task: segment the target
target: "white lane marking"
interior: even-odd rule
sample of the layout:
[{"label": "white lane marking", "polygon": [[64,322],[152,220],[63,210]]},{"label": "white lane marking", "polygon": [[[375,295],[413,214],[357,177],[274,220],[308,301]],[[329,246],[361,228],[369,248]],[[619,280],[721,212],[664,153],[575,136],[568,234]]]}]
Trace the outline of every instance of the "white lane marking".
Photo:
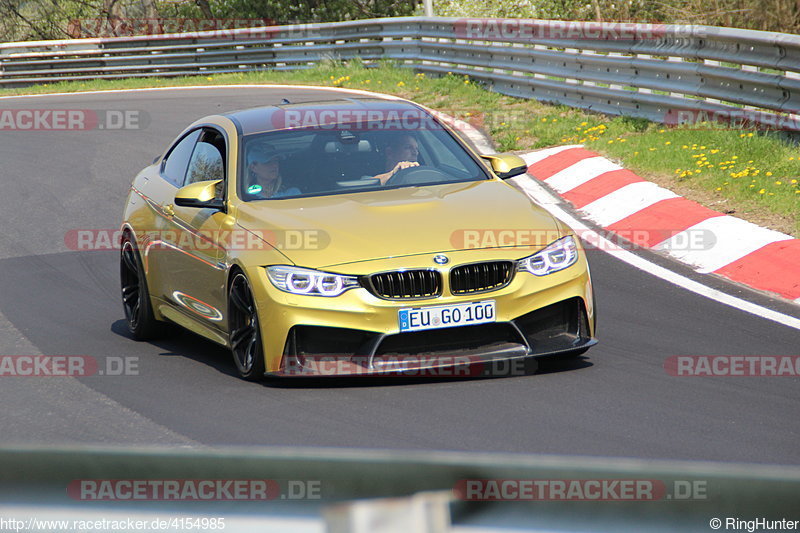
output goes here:
[{"label": "white lane marking", "polygon": [[589,218],[604,227],[610,225],[638,212],[662,200],[678,197],[678,195],[651,182],[645,181],[627,185],[600,198],[588,204],[581,209]]},{"label": "white lane marking", "polygon": [[548,185],[556,190],[560,193],[565,193],[588,181],[597,177],[604,173],[624,168],[603,157],[599,156],[589,158],[579,161],[563,170],[544,180]]},{"label": "white lane marking", "polygon": [[582,147],[583,145],[577,144],[579,145],[565,145],[547,148],[532,152],[527,153],[520,156],[526,163],[529,166],[558,153],[569,149]]},{"label": "white lane marking", "polygon": [[511,179],[516,183],[536,202],[572,228],[581,232],[581,236],[595,246],[616,258],[632,266],[680,287],[723,304],[795,329],[800,330],[800,319],[776,311],[733,296],[690,279],[668,269],[655,264],[629,251],[625,250],[592,230],[581,221],[565,211],[557,205],[560,200],[535,179],[526,175]]},{"label": "white lane marking", "polygon": [[132,89],[115,89],[75,92],[49,93],[26,95],[22,95],[0,96],[0,99],[29,98],[60,96],[90,95],[94,94],[115,93],[144,92],[156,91],[179,90],[219,89],[240,88],[276,88],[321,90],[343,92],[377,97],[388,100],[403,100],[402,98],[387,94],[373,92],[355,89],[340,88],[325,86],[303,85],[271,84],[234,84],[230,85],[180,86],[154,87],[148,87]]},{"label": "white lane marking", "polygon": [[[765,228],[738,218],[729,216],[719,216],[704,220],[694,225],[653,247],[658,250],[665,250],[672,256],[681,261],[697,267],[698,272],[707,273],[715,271],[771,243],[791,239],[791,236]],[[707,242],[711,239],[709,247],[690,246],[699,241]]]}]

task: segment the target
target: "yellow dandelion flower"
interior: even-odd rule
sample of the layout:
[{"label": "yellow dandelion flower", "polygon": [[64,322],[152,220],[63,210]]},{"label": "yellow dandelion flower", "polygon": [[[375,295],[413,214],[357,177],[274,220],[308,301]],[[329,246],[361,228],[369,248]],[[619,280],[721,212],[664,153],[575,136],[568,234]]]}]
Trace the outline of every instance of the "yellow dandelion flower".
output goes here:
[{"label": "yellow dandelion flower", "polygon": [[773,175],[771,171],[770,173],[769,171],[764,174],[767,176],[771,176]]},{"label": "yellow dandelion flower", "polygon": [[671,145],[672,144],[671,141],[668,141],[663,144],[667,145]]},{"label": "yellow dandelion flower", "polygon": [[778,181],[780,180],[774,182],[776,186],[777,185],[781,185],[783,184],[782,181]]},{"label": "yellow dandelion flower", "polygon": [[763,188],[759,190],[758,193],[761,194],[765,194],[766,190],[765,192],[765,188],[764,190]]}]

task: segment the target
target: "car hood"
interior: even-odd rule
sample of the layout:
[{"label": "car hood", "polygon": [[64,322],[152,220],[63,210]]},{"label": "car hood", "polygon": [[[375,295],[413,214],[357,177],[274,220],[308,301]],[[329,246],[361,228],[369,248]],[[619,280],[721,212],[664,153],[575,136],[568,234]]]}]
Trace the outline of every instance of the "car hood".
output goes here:
[{"label": "car hood", "polygon": [[563,234],[559,225],[550,214],[507,183],[497,180],[403,188],[306,198],[255,201],[240,204],[237,214],[238,225],[262,237],[298,265],[313,268],[328,268],[351,263],[385,258],[470,249],[511,248],[540,249]]}]

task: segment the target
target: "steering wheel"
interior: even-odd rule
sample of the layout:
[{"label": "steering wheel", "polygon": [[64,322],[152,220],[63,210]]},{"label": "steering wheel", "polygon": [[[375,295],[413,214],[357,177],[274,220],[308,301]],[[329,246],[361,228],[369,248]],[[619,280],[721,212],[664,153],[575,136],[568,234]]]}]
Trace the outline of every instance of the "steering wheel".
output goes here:
[{"label": "steering wheel", "polygon": [[385,182],[384,186],[410,185],[417,184],[442,182],[450,179],[450,176],[433,166],[414,166],[402,169],[396,172]]}]

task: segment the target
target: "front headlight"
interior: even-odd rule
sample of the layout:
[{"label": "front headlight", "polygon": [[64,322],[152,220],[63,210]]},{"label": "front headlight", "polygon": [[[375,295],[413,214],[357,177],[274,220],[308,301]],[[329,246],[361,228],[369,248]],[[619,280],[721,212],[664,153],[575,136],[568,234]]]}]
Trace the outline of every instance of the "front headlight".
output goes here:
[{"label": "front headlight", "polygon": [[332,297],[337,296],[350,289],[360,286],[357,277],[336,274],[298,267],[282,266],[269,266],[265,268],[272,284],[280,290],[294,294]]},{"label": "front headlight", "polygon": [[538,276],[544,276],[564,269],[572,265],[577,261],[578,255],[577,245],[573,236],[568,236],[555,241],[544,249],[531,256],[518,260],[518,270],[528,272]]}]

